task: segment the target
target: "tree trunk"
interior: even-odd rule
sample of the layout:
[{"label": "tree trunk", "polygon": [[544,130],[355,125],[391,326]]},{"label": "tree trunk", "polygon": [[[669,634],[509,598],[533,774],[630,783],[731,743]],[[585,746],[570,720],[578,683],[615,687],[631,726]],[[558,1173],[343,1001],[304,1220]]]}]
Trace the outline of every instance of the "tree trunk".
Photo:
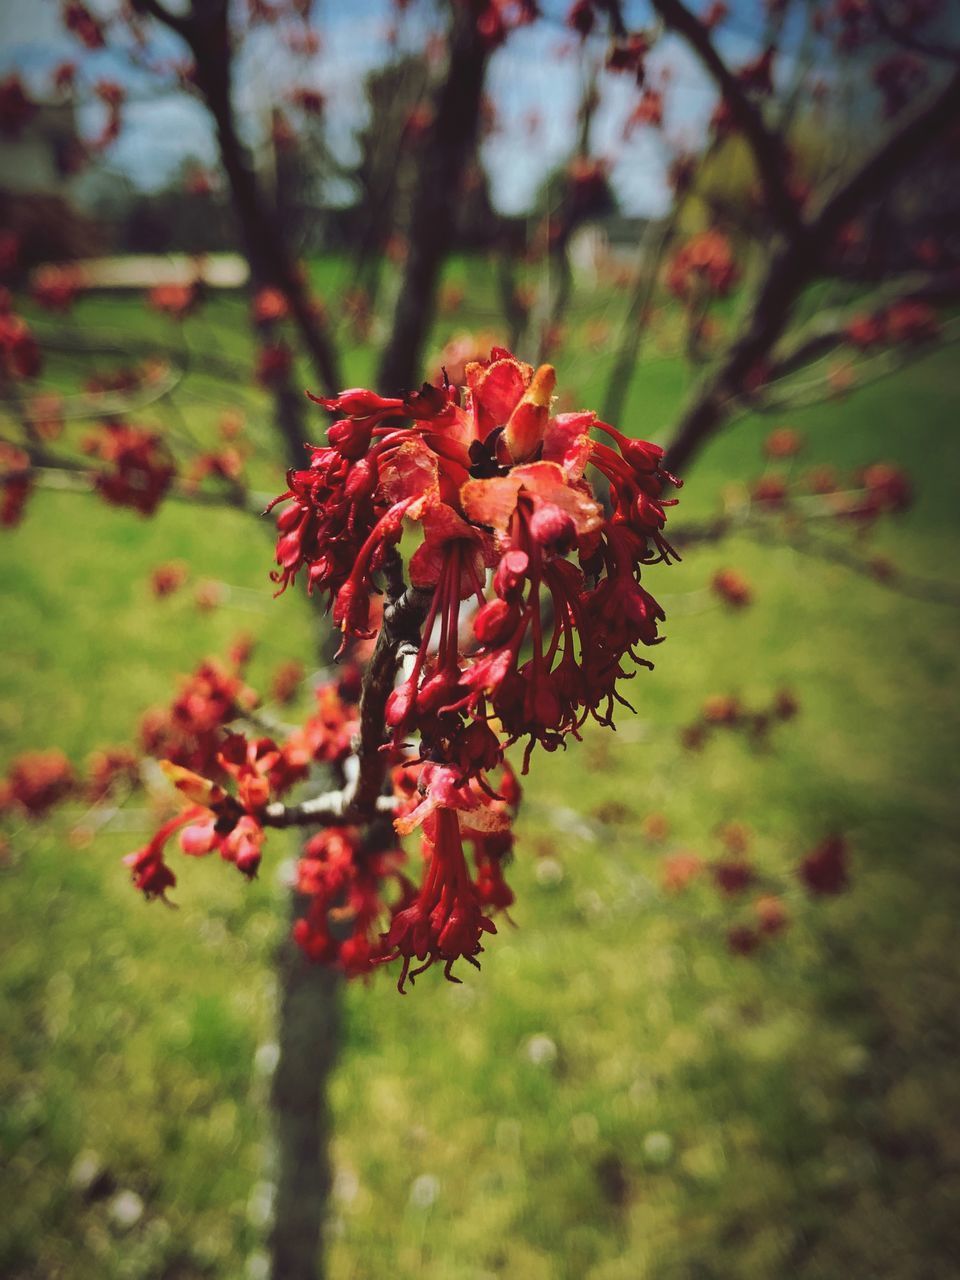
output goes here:
[{"label": "tree trunk", "polygon": [[[274,1220],[270,1238],[271,1272],[274,1280],[322,1280],[325,1270],[323,1255],[324,1227],[331,1180],[329,1151],[332,1123],[327,1094],[328,1080],[336,1062],[342,1021],[341,978],[331,968],[310,962],[289,936],[280,949],[278,972],[280,991],[278,1037],[280,1052],[271,1092],[276,1150],[276,1188]],[[291,920],[296,920],[301,904],[294,894]]]},{"label": "tree trunk", "polygon": [[378,389],[387,396],[410,390],[418,379],[424,344],[433,321],[440,272],[453,243],[461,184],[467,162],[474,155],[488,50],[477,30],[474,4],[455,3],[447,75],[436,102],[434,123],[423,147],[411,213],[408,256],[389,341],[380,366]]}]

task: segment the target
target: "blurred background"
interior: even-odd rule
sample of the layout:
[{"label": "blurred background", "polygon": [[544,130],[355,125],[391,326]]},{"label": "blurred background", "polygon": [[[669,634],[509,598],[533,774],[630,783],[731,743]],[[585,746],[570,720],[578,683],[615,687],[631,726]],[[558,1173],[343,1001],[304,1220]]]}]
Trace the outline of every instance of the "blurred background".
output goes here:
[{"label": "blurred background", "polygon": [[[296,722],[328,663],[303,591],[273,599],[273,524],[256,516],[328,421],[301,393],[451,378],[496,344],[556,366],[561,409],[595,408],[629,435],[670,445],[693,398],[757,322],[756,299],[788,234],[758,193],[766,180],[696,48],[647,4],[322,2],[231,7],[228,38],[198,67],[182,24],[218,7],[6,2],[0,12],[0,476],[5,527],[0,538],[0,790],[1,1272],[11,1280],[265,1277],[276,1191],[269,1104],[295,837],[272,832],[260,878],[251,885],[207,861],[178,867],[177,911],[141,901],[119,859],[156,829],[151,787],[134,788],[145,711],[171,701],[179,678],[243,639],[254,646],[247,674],[273,714]],[[429,974],[403,999],[387,974],[334,991],[343,1019],[332,1024],[325,1266],[330,1276],[595,1280],[955,1276],[960,1248],[958,752],[958,130],[954,103],[847,216],[827,267],[802,280],[785,326],[733,389],[715,430],[683,452],[681,504],[669,517],[683,561],[647,575],[668,617],[654,673],[639,671],[613,733],[591,723],[568,751],[537,758],[525,783],[510,918],[461,987]],[[955,73],[960,27],[954,6],[732,2],[702,27],[788,156],[790,198],[809,211]],[[119,430],[149,438],[147,495],[111,497],[96,468],[118,466]]]}]

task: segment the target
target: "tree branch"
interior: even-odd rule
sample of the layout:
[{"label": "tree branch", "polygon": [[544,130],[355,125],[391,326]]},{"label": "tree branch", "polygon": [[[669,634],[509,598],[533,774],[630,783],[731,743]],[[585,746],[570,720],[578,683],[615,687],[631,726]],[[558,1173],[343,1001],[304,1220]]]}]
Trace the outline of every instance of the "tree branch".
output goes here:
[{"label": "tree branch", "polygon": [[411,215],[408,257],[394,315],[391,335],[381,361],[378,384],[384,394],[408,391],[416,381],[424,343],[434,317],[437,287],[443,263],[453,243],[462,177],[477,140],[481,99],[489,51],[477,28],[473,4],[455,3],[448,70],[437,99],[433,126],[423,144]]},{"label": "tree branch", "polygon": [[226,173],[252,273],[256,280],[272,284],[285,294],[302,341],[323,387],[333,396],[342,388],[337,354],[330,337],[310,301],[309,295],[289,254],[282,227],[265,200],[238,134],[231,96],[231,44],[226,0],[193,0],[189,18],[171,14],[156,0],[139,0],[149,13],[183,38],[193,53],[197,86],[214,121],[223,166]]},{"label": "tree branch", "polygon": [[801,224],[800,215],[787,183],[788,155],[778,135],[767,128],[760,110],[749,98],[741,83],[719,55],[711,39],[708,28],[679,0],[652,0],[653,6],[665,24],[684,38],[697,55],[717,86],[735,121],[752,151],[758,176],[762,184],[769,209],[777,224],[788,234],[794,234]]},{"label": "tree branch", "polygon": [[799,295],[822,271],[838,232],[877,191],[893,184],[904,170],[955,120],[960,107],[960,72],[956,72],[940,92],[893,133],[853,175],[843,182],[812,220],[773,252],[766,275],[760,286],[740,340],[734,344],[722,366],[703,380],[689,401],[667,451],[666,464],[673,470],[682,470],[727,420],[730,404],[747,387],[752,377],[762,376],[764,362],[785,329]]}]

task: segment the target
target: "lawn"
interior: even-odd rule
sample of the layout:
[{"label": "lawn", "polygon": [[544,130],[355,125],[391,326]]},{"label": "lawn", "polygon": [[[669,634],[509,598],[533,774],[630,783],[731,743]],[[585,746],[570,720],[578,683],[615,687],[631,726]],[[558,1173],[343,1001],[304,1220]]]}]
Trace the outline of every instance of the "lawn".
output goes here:
[{"label": "lawn", "polygon": [[[615,735],[593,726],[568,752],[534,759],[520,824],[515,911],[461,987],[430,972],[402,999],[386,974],[346,992],[346,1038],[332,1086],[335,1128],[330,1267],[334,1279],[725,1280],[947,1277],[960,1253],[960,1116],[957,915],[958,612],[790,550],[775,538],[740,537],[690,548],[681,565],[650,570],[649,585],[668,608],[667,636],[653,673],[639,672]],[[273,957],[285,927],[285,880],[295,845],[274,833],[261,879],[250,887],[222,864],[180,864],[176,912],[137,897],[118,858],[144,841],[151,817],[140,799],[87,835],[82,809],[10,830],[0,906],[5,951],[0,976],[1,1273],[12,1280],[185,1280],[259,1275],[270,1191],[267,1095],[275,1000]],[[259,641],[250,679],[265,684],[280,660],[309,653],[309,619],[299,592],[271,600],[269,530],[238,514],[169,503],[149,522],[72,493],[39,492],[22,526],[0,539],[0,768],[24,748],[58,745],[79,765],[96,744],[130,741],[143,708],[168,699],[176,676],[247,631]],[[800,465],[897,461],[912,473],[917,502],[870,539],[905,574],[959,584],[957,360],[947,349],[854,394],[790,416],[808,440]],[[784,892],[790,928],[749,958],[728,952],[726,929],[749,915],[751,900],[722,900],[706,879],[679,896],[661,888],[663,857],[683,850],[716,859],[723,823],[746,823],[762,876]],[[770,421],[749,419],[708,449],[688,476],[676,522],[714,511],[721,494],[758,476]],[[759,706],[788,686],[801,710],[758,747],[738,734],[717,734],[699,753],[683,749],[679,735],[710,693],[736,694]],[[559,380],[586,406],[600,403],[610,354],[589,349],[587,325],[617,318],[621,300],[596,294],[574,314],[557,361]],[[686,386],[683,368],[654,348],[635,378],[624,430],[658,439],[674,417]],[[207,439],[221,409],[244,402],[254,439],[269,441],[264,399],[190,371],[176,393],[181,429]],[[120,334],[124,343],[178,342],[174,327],[126,299],[81,301],[76,330]],[[793,872],[799,858],[834,830],[850,839],[853,883],[846,894],[812,902]],[[222,298],[185,327],[193,349],[249,360],[241,302]],[[496,324],[491,281],[483,262],[456,262],[452,278],[467,285],[473,309],[438,322],[437,335]],[[754,587],[755,605],[733,613],[706,589],[721,566],[739,569]],[[164,601],[149,592],[150,569],[178,557],[190,563],[192,587]],[[230,587],[221,608],[198,611],[191,588],[209,578]],[[284,467],[281,458],[254,469],[256,487],[277,492]],[[58,356],[49,377],[68,391],[78,384],[78,365]],[[370,377],[373,351],[351,350],[346,381]],[[334,296],[339,267],[318,264],[321,289]],[[649,814],[666,818],[667,835],[651,839]]]}]

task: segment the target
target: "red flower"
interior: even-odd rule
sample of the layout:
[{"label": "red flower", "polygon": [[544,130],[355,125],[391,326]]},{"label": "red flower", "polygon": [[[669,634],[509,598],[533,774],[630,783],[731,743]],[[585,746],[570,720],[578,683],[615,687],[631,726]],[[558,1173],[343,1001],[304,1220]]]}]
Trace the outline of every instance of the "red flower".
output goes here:
[{"label": "red flower", "polygon": [[60,750],[52,749],[46,751],[25,753],[15,758],[8,771],[4,792],[7,804],[16,804],[31,817],[38,818],[43,816],[54,806],[71,793],[75,785],[75,775],[70,763]]},{"label": "red flower", "polygon": [[736,571],[731,569],[718,570],[711,582],[712,590],[727,603],[736,608],[741,608],[750,604],[753,598],[752,590],[744,577]]},{"label": "red flower", "polygon": [[729,896],[739,895],[756,882],[756,874],[752,866],[745,860],[741,858],[729,858],[713,862],[711,869],[714,880],[721,892]]},{"label": "red flower", "polygon": [[89,50],[95,50],[103,48],[105,44],[105,38],[103,26],[80,0],[65,0],[62,9],[62,19],[65,27]]},{"label": "red flower", "polygon": [[284,385],[289,376],[293,363],[292,353],[287,345],[281,341],[259,346],[254,378],[260,385],[269,389]]},{"label": "red flower", "polygon": [[324,94],[313,88],[300,86],[291,91],[290,98],[293,105],[308,115],[319,116],[322,112],[326,101]]},{"label": "red flower", "polygon": [[14,380],[26,380],[35,378],[41,370],[43,361],[39,346],[29,327],[22,318],[11,312],[0,313],[0,374],[5,373]]},{"label": "red flower", "polygon": [[107,501],[115,505],[130,507],[145,516],[152,515],[169,489],[176,474],[176,468],[165,442],[157,433],[117,423],[111,423],[104,426],[101,432],[87,441],[87,450],[110,465],[111,469],[97,472],[95,479],[96,488]]},{"label": "red flower", "polygon": [[32,293],[35,300],[39,305],[49,310],[61,312],[69,312],[82,286],[82,280],[74,268],[52,265],[40,268],[34,275],[32,285]]},{"label": "red flower", "polygon": [[758,898],[754,906],[760,932],[768,936],[774,936],[784,931],[789,923],[789,914],[781,899],[773,895],[768,895]]},{"label": "red flower", "polygon": [[701,874],[704,868],[703,860],[694,853],[676,853],[663,859],[662,865],[661,882],[665,892],[674,893],[683,891],[696,878]]},{"label": "red flower", "polygon": [[792,427],[778,427],[768,435],[764,443],[764,453],[771,458],[782,458],[794,456],[802,450],[804,443],[804,439],[801,433]]},{"label": "red flower", "polygon": [[817,896],[838,894],[849,886],[849,852],[846,839],[834,834],[823,841],[800,862],[797,872],[811,894]]},{"label": "red flower", "polygon": [[682,301],[688,302],[701,296],[722,297],[728,294],[739,277],[739,271],[735,263],[730,242],[722,232],[712,229],[695,235],[683,245],[674,256],[667,270],[666,283],[670,291]]},{"label": "red flower", "polygon": [[[449,981],[460,982],[452,973],[452,965],[462,957],[479,969],[477,957],[482,951],[481,940],[484,933],[496,933],[496,926],[484,913],[480,900],[467,869],[456,810],[439,806],[428,818],[424,834],[425,851],[428,861],[422,887],[411,905],[398,912],[385,936],[386,961],[403,959],[398,988],[402,994],[406,980],[412,981],[439,960],[444,966],[444,975]],[[414,970],[409,967],[414,960],[420,962]]]},{"label": "red flower", "polygon": [[32,487],[29,455],[23,450],[5,441],[0,441],[0,525],[6,528],[15,527],[22,519]]},{"label": "red flower", "polygon": [[903,299],[890,305],[886,310],[885,317],[887,340],[894,345],[901,343],[910,345],[931,341],[939,337],[941,329],[939,320],[935,311],[928,303],[913,299]]},{"label": "red flower", "polygon": [[0,82],[0,133],[12,138],[18,137],[26,124],[32,117],[36,108],[27,96],[21,78],[17,74],[12,74]]},{"label": "red flower", "polygon": [[566,19],[566,23],[584,39],[591,34],[597,18],[594,0],[574,0]]},{"label": "red flower", "polygon": [[91,803],[98,803],[114,794],[118,786],[125,787],[129,790],[138,786],[140,779],[138,761],[134,752],[126,747],[105,747],[92,753],[87,764],[87,796]]},{"label": "red flower", "polygon": [[282,704],[287,704],[293,701],[304,679],[305,671],[302,663],[295,660],[290,660],[280,664],[274,673],[271,685],[271,694],[274,699]]},{"label": "red flower", "polygon": [[[385,705],[393,749],[417,735],[416,752],[394,776],[399,834],[422,826],[428,866],[418,893],[405,880],[394,903],[385,906],[373,885],[362,887],[356,858],[348,852],[311,869],[318,906],[296,929],[307,952],[358,972],[377,959],[403,959],[400,983],[441,959],[447,973],[461,956],[475,962],[484,933],[495,931],[486,911],[509,908],[514,898],[502,872],[513,842],[510,828],[519,788],[503,757],[505,745],[525,737],[524,769],[535,744],[553,751],[590,716],[609,725],[621,680],[648,663],[637,649],[657,643],[663,612],[639,581],[644,569],[676,558],[664,532],[674,479],[662,466],[663,449],[626,436],[588,411],[553,414],[556,373],[548,364],[536,369],[495,347],[487,359],[465,363],[462,389],[444,382],[405,396],[385,397],[358,387],[316,401],[337,416],[324,445],[311,448],[308,468],[290,471],[279,514],[276,581],[282,592],[304,568],[308,591],[322,591],[345,638],[372,636],[381,624],[371,599],[406,526],[422,540],[406,557],[410,585],[427,600],[418,651]],[[245,787],[302,775],[312,758],[343,759],[356,712],[335,700],[333,724],[312,720],[285,744],[233,747],[219,757]],[[330,922],[331,884],[360,897],[353,959],[345,960]],[[609,513],[597,502],[586,473],[599,471],[609,496]],[[391,912],[378,950],[372,945],[370,921]],[[248,810],[271,792],[237,794]],[[462,842],[472,845],[476,876],[469,873]],[[205,852],[210,836],[199,832],[189,841]]]},{"label": "red flower", "polygon": [[197,308],[201,298],[201,290],[199,282],[195,281],[190,283],[177,283],[159,284],[150,289],[148,296],[148,304],[153,310],[179,320],[184,318]]},{"label": "red flower", "polygon": [[141,721],[141,745],[148,755],[167,760],[203,775],[224,776],[219,760],[221,728],[250,709],[256,702],[256,694],[244,684],[240,674],[243,661],[235,661],[229,669],[212,660],[207,660],[190,676],[184,680],[180,691],[169,707],[148,712]]},{"label": "red flower", "polygon": [[282,290],[272,287],[263,287],[256,293],[252,307],[252,311],[254,322],[259,325],[267,325],[283,319],[288,315],[289,307],[286,295]]},{"label": "red flower", "polygon": [[727,942],[729,950],[734,954],[746,956],[754,953],[760,947],[762,940],[761,934],[757,930],[748,926],[741,925],[731,927],[727,933]]}]

